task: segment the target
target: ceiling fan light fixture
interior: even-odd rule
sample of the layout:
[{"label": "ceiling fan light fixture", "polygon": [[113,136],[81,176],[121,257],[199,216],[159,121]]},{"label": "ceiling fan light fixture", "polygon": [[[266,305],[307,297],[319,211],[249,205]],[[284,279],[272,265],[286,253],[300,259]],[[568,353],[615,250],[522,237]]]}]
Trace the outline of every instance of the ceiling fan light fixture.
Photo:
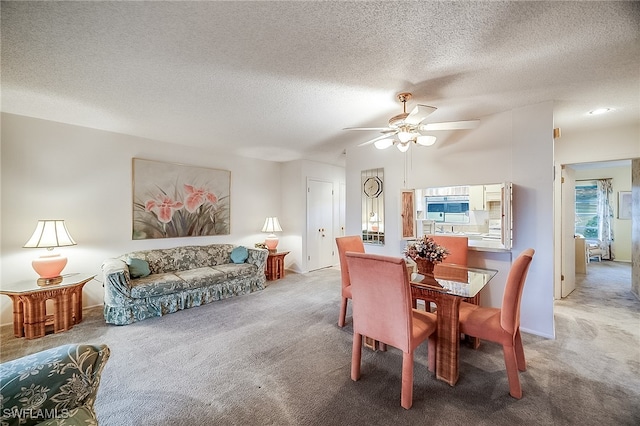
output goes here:
[{"label": "ceiling fan light fixture", "polygon": [[437,138],[434,136],[428,135],[424,135],[422,136],[418,136],[416,140],[416,143],[423,146],[431,146],[436,143]]},{"label": "ceiling fan light fixture", "polygon": [[393,145],[394,144],[394,140],[390,138],[386,138],[388,139],[384,139],[376,141],[374,144],[375,147],[380,150],[385,149]]},{"label": "ceiling fan light fixture", "polygon": [[402,131],[398,133],[398,139],[399,139],[401,143],[406,143],[413,139],[414,135],[414,133],[405,131]]},{"label": "ceiling fan light fixture", "polygon": [[404,153],[405,152],[409,149],[409,143],[407,142],[402,142],[398,144],[397,143],[397,147],[399,151]]}]

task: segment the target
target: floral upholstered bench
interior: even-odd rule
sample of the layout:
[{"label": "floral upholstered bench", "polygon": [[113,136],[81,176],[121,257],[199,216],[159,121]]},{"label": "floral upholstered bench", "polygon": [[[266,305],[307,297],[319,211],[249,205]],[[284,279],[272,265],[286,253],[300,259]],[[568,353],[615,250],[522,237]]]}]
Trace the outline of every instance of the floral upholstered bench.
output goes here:
[{"label": "floral upholstered bench", "polygon": [[268,250],[242,247],[230,244],[214,244],[202,246],[188,246],[132,252],[118,257],[105,260],[102,266],[104,281],[104,316],[107,323],[123,325],[197,306],[233,296],[249,293],[264,289],[266,280],[265,269],[268,254]]}]

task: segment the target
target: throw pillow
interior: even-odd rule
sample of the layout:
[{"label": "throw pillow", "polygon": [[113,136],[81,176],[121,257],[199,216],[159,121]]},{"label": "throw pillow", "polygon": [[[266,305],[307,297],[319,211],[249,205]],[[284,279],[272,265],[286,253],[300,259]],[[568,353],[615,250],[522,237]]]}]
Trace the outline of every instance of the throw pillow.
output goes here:
[{"label": "throw pillow", "polygon": [[232,262],[238,264],[243,263],[247,260],[248,256],[248,250],[246,247],[240,246],[235,248],[234,248],[231,253],[231,258]]},{"label": "throw pillow", "polygon": [[130,274],[132,278],[141,278],[150,275],[150,270],[148,262],[141,259],[130,258],[127,262],[129,269]]}]

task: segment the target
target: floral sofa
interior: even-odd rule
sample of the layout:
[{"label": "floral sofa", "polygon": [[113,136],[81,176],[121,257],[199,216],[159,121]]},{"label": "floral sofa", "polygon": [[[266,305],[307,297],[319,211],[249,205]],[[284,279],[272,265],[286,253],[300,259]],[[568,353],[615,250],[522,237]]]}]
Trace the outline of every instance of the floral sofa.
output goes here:
[{"label": "floral sofa", "polygon": [[5,425],[97,425],[98,421],[93,407],[96,397],[102,371],[110,355],[110,349],[105,345],[90,345],[70,344],[50,349],[0,364],[0,424]]},{"label": "floral sofa", "polygon": [[[149,318],[159,316],[223,299],[264,289],[266,280],[265,269],[268,251],[263,249],[246,248],[229,244],[213,244],[202,246],[188,246],[132,252],[119,257],[105,260],[102,266],[104,281],[104,316],[107,323],[118,325],[124,325]],[[148,266],[146,273],[139,271],[140,263],[144,267]]]}]

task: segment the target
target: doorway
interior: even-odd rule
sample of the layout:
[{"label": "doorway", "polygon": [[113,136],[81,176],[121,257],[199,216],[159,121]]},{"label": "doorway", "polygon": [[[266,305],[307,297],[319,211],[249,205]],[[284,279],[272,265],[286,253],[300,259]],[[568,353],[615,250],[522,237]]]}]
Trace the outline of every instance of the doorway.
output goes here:
[{"label": "doorway", "polygon": [[[631,239],[631,220],[620,220],[617,216],[617,198],[620,191],[631,190],[631,181],[632,167],[631,160],[617,160],[612,161],[566,164],[562,165],[562,177],[568,180],[574,180],[571,184],[575,187],[575,180],[612,178],[614,187],[612,197],[610,201],[614,206],[614,238],[613,253],[617,261],[630,262],[633,257]],[[556,289],[554,293],[556,299],[565,298],[573,289],[568,285],[574,282],[580,283],[580,273],[576,278],[575,265],[576,254],[575,244],[571,241],[576,228],[571,227],[575,220],[575,198],[565,197],[565,188],[563,183],[560,200],[561,206],[560,210],[561,214],[560,224],[561,228],[561,274],[565,277],[556,282]],[[570,174],[573,178],[567,179],[566,170],[571,170]],[[627,287],[631,289],[631,280]],[[585,273],[589,274],[588,265]]]}]

